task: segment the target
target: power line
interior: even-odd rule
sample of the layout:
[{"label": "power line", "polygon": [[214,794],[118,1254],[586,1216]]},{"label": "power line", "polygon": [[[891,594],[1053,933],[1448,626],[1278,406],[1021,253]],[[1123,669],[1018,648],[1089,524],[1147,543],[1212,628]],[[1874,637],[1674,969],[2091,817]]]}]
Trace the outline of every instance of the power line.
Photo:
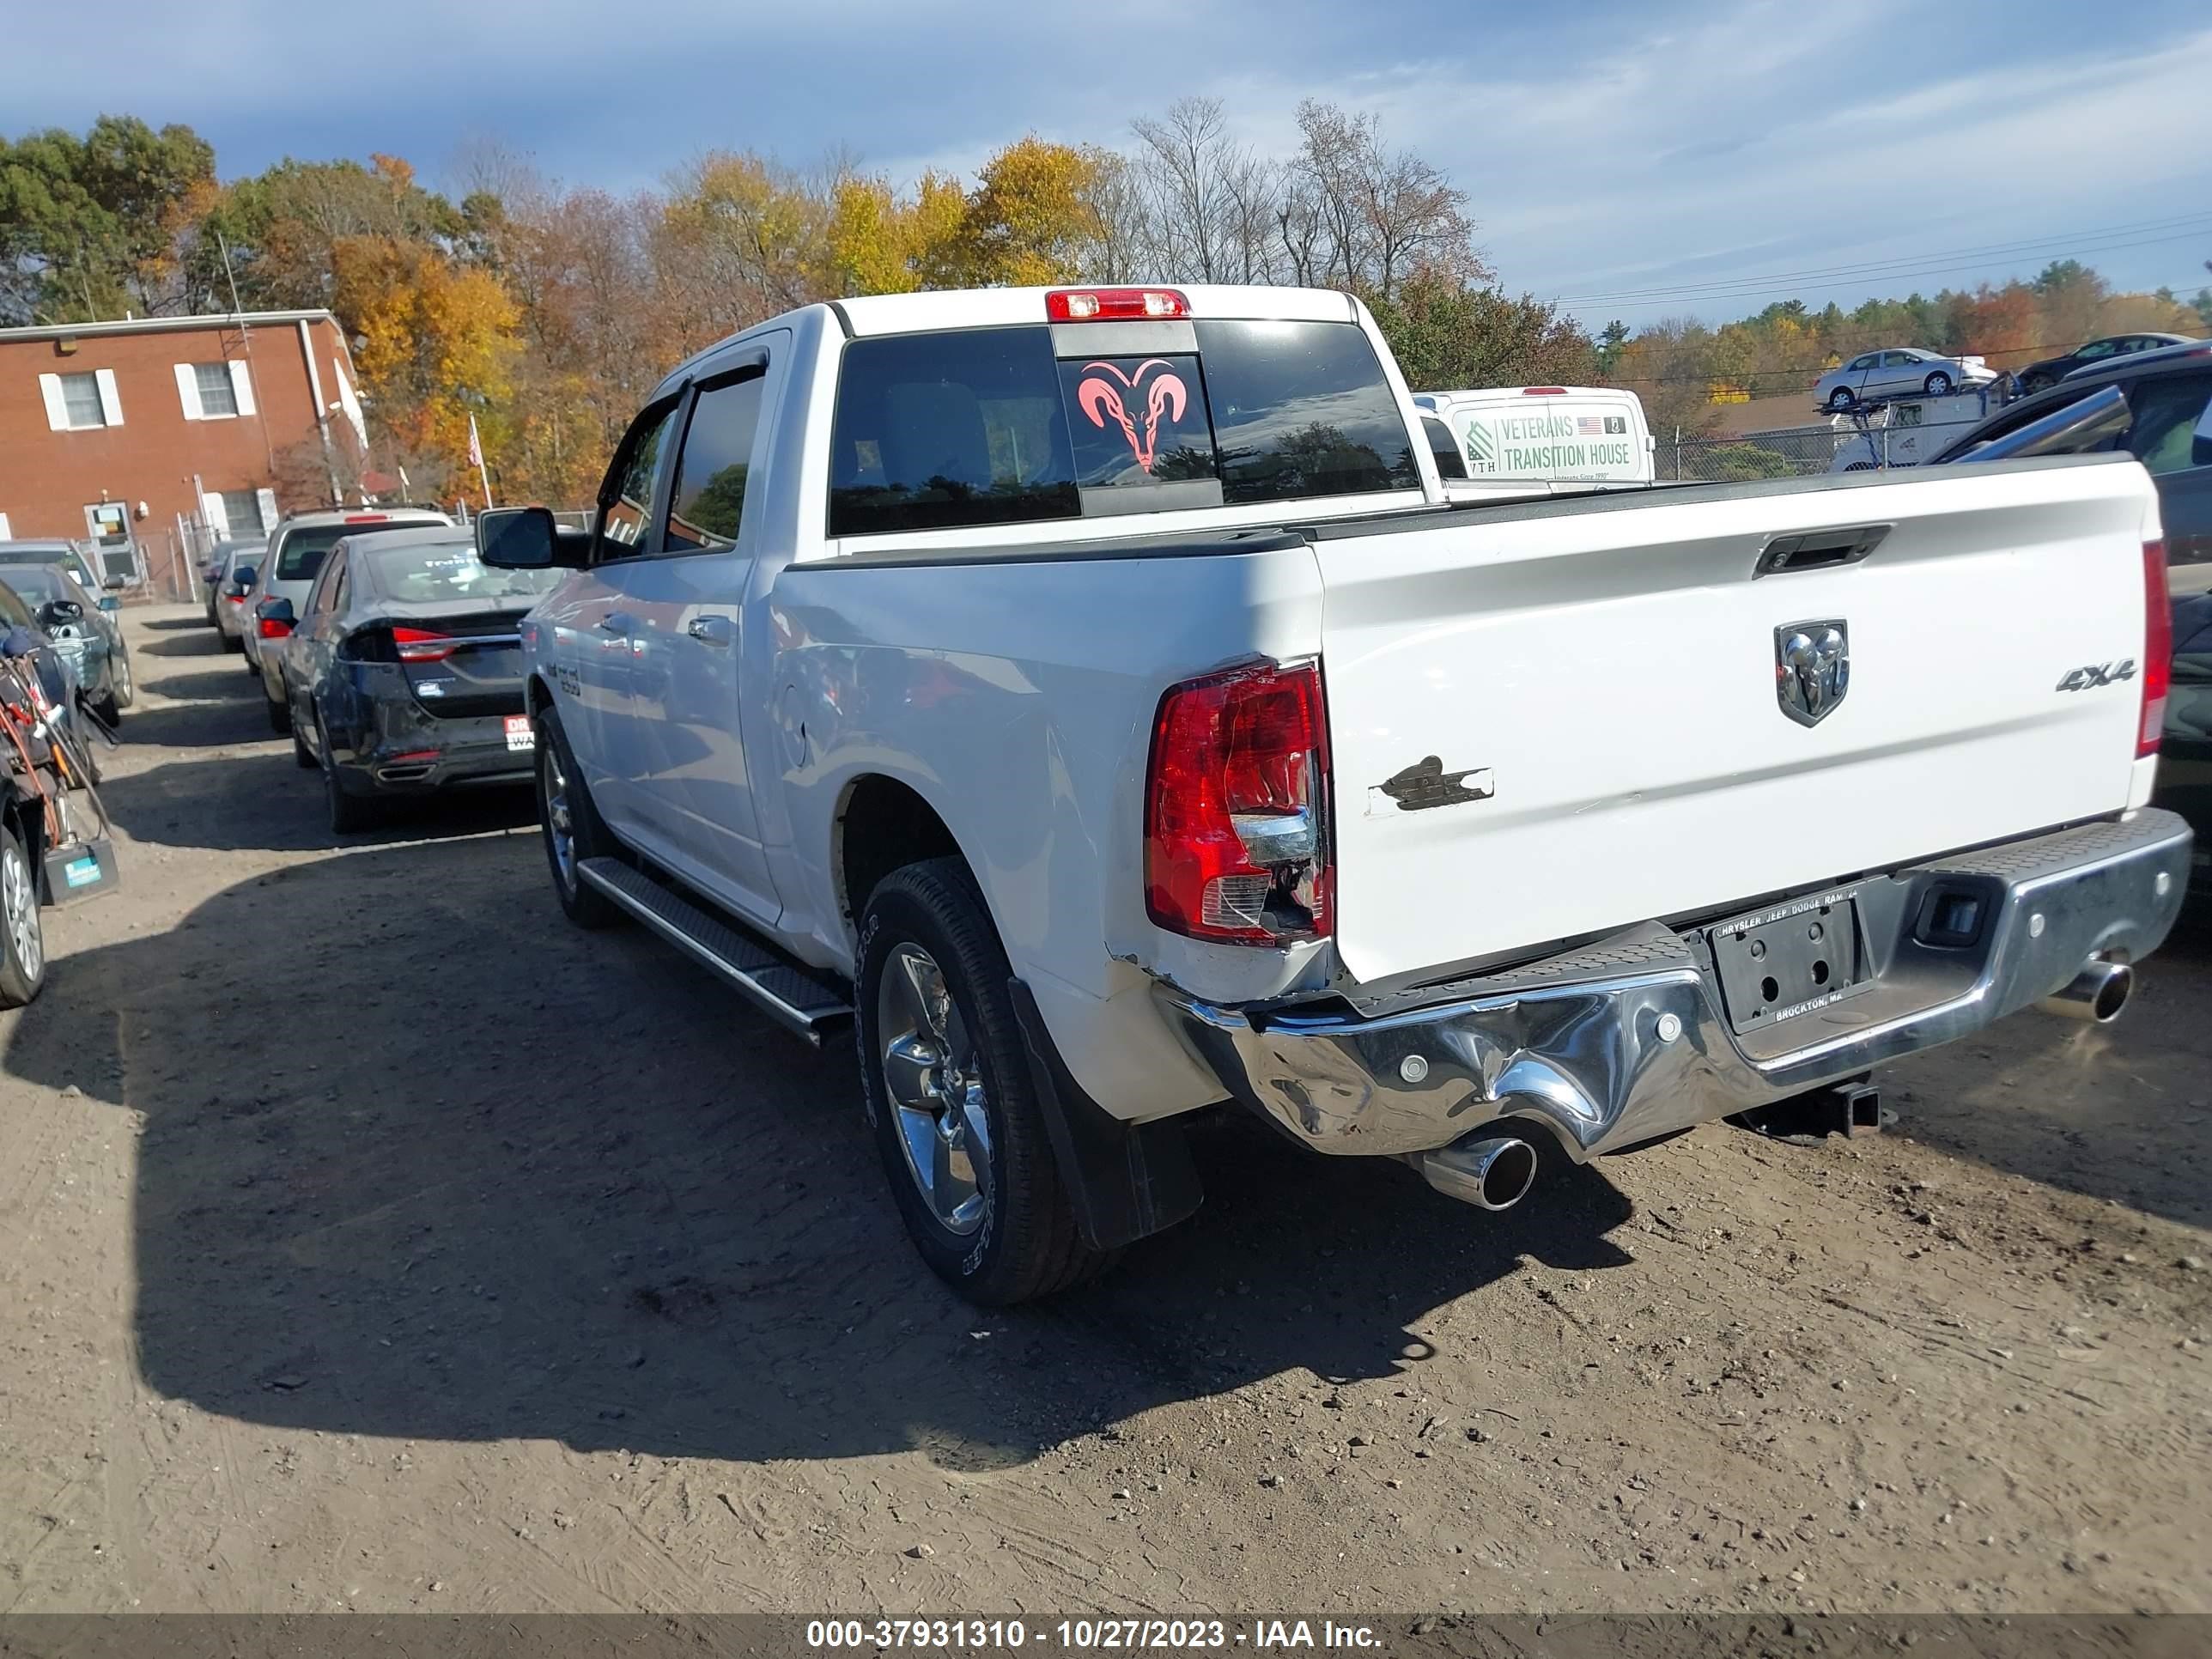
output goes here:
[{"label": "power line", "polygon": [[[2212,234],[2212,213],[2071,235],[2055,234],[2023,242],[1921,252],[1889,260],[1698,283],[1560,296],[1553,302],[1563,307],[1625,303],[1638,307],[1748,295],[1778,287],[1800,286],[1823,289],[1970,269],[1997,259],[2097,253],[2191,240]],[[2136,236],[2131,232],[2186,225],[2169,234]],[[2100,240],[2117,234],[2128,238],[2117,242]]]},{"label": "power line", "polygon": [[2034,252],[2058,243],[2075,243],[2095,239],[2187,229],[2212,221],[2212,212],[2200,212],[2079,231],[2051,233],[2024,240],[1946,248],[1926,249],[1890,258],[1734,277],[1717,277],[1566,296],[1570,301],[1661,296],[1741,284],[1771,283],[1878,273],[1887,267],[1914,264],[1930,259],[1948,259]]}]

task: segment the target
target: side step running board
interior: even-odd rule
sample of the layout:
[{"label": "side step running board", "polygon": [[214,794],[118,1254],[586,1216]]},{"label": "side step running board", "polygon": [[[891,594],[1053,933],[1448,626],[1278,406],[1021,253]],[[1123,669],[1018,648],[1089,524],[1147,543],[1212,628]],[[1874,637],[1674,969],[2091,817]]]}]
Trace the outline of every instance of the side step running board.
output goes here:
[{"label": "side step running board", "polygon": [[853,1012],[845,991],[828,976],[788,961],[736,927],[617,859],[599,856],[580,861],[579,877],[617,905],[713,971],[790,1030],[819,1046],[823,1027]]}]

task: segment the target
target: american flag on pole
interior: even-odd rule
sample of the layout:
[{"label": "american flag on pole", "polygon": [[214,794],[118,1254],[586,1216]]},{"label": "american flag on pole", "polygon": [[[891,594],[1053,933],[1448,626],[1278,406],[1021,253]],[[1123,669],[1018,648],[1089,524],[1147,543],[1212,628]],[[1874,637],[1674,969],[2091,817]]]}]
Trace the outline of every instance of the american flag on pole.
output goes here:
[{"label": "american flag on pole", "polygon": [[481,468],[484,464],[476,419],[472,414],[470,417],[467,456],[470,465]]}]

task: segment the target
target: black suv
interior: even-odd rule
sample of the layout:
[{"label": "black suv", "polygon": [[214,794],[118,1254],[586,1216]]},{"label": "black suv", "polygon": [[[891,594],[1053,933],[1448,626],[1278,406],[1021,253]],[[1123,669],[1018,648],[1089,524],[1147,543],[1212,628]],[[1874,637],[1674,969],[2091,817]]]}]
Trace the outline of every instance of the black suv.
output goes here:
[{"label": "black suv", "polygon": [[2129,355],[2102,368],[2074,373],[2050,389],[2007,406],[1948,446],[1930,465],[1949,463],[2108,386],[2120,388],[2127,398],[2129,418],[2118,430],[2106,429],[2087,448],[2130,452],[2151,472],[2159,495],[2172,605],[2174,653],[2160,748],[2157,802],[2185,815],[2197,831],[2194,888],[2212,891],[2212,342],[2198,341]]}]

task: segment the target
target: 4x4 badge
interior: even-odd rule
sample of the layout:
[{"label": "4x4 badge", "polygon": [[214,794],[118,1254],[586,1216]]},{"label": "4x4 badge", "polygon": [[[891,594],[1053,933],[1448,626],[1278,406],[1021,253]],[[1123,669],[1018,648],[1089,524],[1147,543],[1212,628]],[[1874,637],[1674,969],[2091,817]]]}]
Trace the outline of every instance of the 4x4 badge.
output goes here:
[{"label": "4x4 badge", "polygon": [[2128,659],[2118,662],[2085,665],[2073,669],[2062,677],[2055,688],[2057,691],[2066,692],[2097,688],[2126,681],[2135,677],[2137,669],[2133,659]]},{"label": "4x4 badge", "polygon": [[1774,629],[1778,699],[1783,714],[1801,725],[1813,726],[1826,717],[1846,697],[1850,683],[1848,625],[1843,618],[1793,623]]}]

